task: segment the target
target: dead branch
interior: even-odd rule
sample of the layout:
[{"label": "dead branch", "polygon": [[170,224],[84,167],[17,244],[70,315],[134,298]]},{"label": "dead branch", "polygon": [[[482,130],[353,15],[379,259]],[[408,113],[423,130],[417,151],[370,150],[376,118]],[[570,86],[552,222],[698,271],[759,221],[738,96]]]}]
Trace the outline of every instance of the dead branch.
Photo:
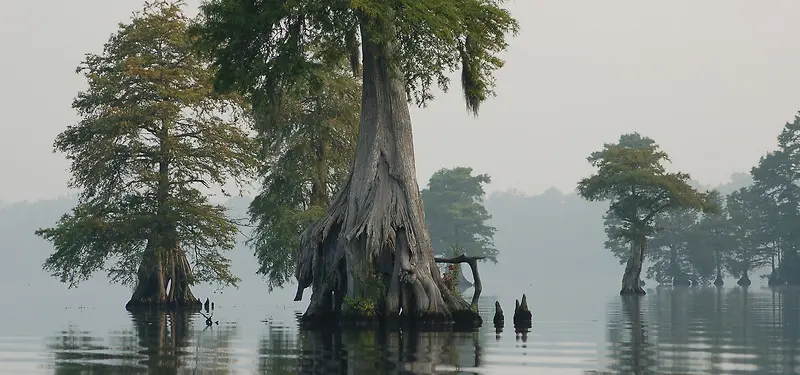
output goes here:
[{"label": "dead branch", "polygon": [[470,266],[472,273],[474,282],[473,289],[474,287],[474,292],[471,303],[473,307],[477,307],[479,297],[482,291],[482,284],[477,266],[477,261],[487,258],[484,256],[466,256],[462,254],[452,258],[435,258],[435,263],[444,263],[455,264],[466,263]]}]

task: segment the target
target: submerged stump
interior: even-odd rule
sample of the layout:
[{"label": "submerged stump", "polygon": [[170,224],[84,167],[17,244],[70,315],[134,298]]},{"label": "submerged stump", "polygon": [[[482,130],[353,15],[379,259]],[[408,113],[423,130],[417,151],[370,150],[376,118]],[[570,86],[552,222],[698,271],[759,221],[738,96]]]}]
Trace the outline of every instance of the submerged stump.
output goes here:
[{"label": "submerged stump", "polygon": [[503,328],[504,324],[504,314],[500,304],[497,300],[495,303],[495,313],[493,319],[493,321],[495,328]]},{"label": "submerged stump", "polygon": [[525,294],[523,294],[521,302],[518,300],[515,301],[515,309],[513,319],[514,325],[517,330],[527,329],[532,327],[532,314],[528,306],[527,302],[527,298]]}]

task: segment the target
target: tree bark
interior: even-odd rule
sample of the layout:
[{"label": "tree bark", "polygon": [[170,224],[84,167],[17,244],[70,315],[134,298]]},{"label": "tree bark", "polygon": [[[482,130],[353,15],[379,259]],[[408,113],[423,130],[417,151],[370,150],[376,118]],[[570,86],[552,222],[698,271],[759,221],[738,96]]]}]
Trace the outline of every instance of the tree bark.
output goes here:
[{"label": "tree bark", "polygon": [[200,309],[202,305],[201,301],[192,294],[190,287],[191,269],[186,254],[176,246],[162,247],[155,245],[158,241],[154,240],[149,242],[144,254],[143,259],[138,271],[138,282],[130,301],[125,305],[128,310],[157,307],[166,308],[175,308]]},{"label": "tree bark", "polygon": [[158,180],[155,194],[156,204],[155,226],[151,237],[148,241],[137,275],[137,285],[130,300],[126,305],[126,309],[131,310],[156,307],[169,308],[190,308],[199,310],[203,307],[200,300],[194,297],[190,289],[191,281],[191,268],[185,252],[180,249],[178,235],[174,220],[169,216],[170,178],[170,121],[162,119],[159,133]]},{"label": "tree bark", "polygon": [[329,205],[329,194],[327,177],[328,169],[326,157],[324,140],[320,137],[316,142],[315,146],[315,174],[314,179],[312,182],[312,192],[310,202],[311,206],[325,205]]},{"label": "tree bark", "polygon": [[[469,257],[462,254],[453,258],[434,258],[435,263],[442,263],[455,264],[466,263],[469,265],[472,272],[474,283],[474,291],[471,303],[472,309],[477,309],[479,299],[482,292],[482,282],[478,271],[477,262],[479,260],[485,259],[485,256],[475,256]],[[459,274],[462,281],[466,280],[463,275],[463,269]]]},{"label": "tree bark", "polygon": [[626,265],[625,271],[622,280],[622,287],[619,295],[645,295],[646,293],[641,284],[641,280],[640,278],[647,245],[647,241],[646,238],[639,238],[631,242],[631,253]]},{"label": "tree bark", "polygon": [[310,320],[334,318],[339,319],[408,318],[419,321],[449,321],[480,326],[481,318],[461,297],[453,294],[442,281],[425,224],[423,207],[416,178],[411,121],[405,88],[400,75],[390,70],[391,45],[375,41],[366,22],[361,24],[363,67],[362,111],[355,159],[347,180],[322,219],[307,229],[302,235],[295,273],[298,283],[297,300],[301,299],[305,288],[312,286],[312,297],[303,319]]}]

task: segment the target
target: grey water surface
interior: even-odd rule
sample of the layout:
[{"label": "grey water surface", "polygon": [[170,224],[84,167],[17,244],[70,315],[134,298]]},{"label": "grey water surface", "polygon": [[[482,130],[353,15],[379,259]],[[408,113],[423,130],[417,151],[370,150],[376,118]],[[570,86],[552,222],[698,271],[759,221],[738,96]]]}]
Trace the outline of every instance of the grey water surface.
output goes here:
[{"label": "grey water surface", "polygon": [[[479,306],[486,323],[475,333],[434,332],[312,331],[299,331],[295,319],[307,302],[291,302],[289,290],[276,291],[263,300],[241,301],[238,291],[208,294],[216,303],[213,319],[220,323],[207,328],[203,316],[172,313],[129,314],[117,302],[125,298],[102,291],[114,287],[98,285],[76,292],[55,291],[49,296],[0,289],[0,295],[5,295],[0,330],[0,373],[5,374],[354,374],[578,374],[609,373],[632,374],[790,374],[798,372],[800,290],[788,288],[776,291],[756,288],[653,288],[642,299],[620,297],[612,290],[592,291],[590,285],[571,296],[532,291],[527,295],[535,318],[531,332],[516,335],[510,317],[516,295],[484,295]],[[505,329],[499,333],[492,325],[493,301],[500,300],[507,313]]]}]

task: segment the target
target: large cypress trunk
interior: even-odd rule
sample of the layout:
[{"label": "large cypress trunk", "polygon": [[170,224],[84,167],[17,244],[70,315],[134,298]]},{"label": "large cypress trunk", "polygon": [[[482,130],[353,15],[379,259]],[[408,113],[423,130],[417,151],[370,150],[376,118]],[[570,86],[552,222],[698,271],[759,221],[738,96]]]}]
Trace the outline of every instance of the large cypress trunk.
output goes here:
[{"label": "large cypress trunk", "polygon": [[620,293],[622,295],[645,295],[646,293],[641,284],[641,273],[647,245],[647,238],[638,238],[631,242],[631,253],[626,265],[625,271],[622,280],[622,287]]},{"label": "large cypress trunk", "polygon": [[126,305],[127,309],[132,310],[155,307],[200,309],[202,302],[193,295],[190,288],[191,282],[191,268],[185,253],[175,243],[168,246],[158,246],[159,240],[150,240],[148,244],[138,271],[137,285],[130,300]]},{"label": "large cypress trunk", "polygon": [[299,284],[296,300],[301,300],[304,288],[312,287],[311,301],[304,317],[308,320],[324,319],[333,317],[360,320],[382,317],[419,319],[427,321],[451,321],[479,326],[480,318],[461,297],[453,294],[442,282],[425,224],[423,207],[416,178],[411,122],[405,87],[400,76],[392,73],[388,63],[391,56],[391,45],[379,43],[369,34],[369,29],[362,24],[363,82],[361,119],[355,159],[347,181],[332,203],[326,215],[303,233],[295,274]]}]

